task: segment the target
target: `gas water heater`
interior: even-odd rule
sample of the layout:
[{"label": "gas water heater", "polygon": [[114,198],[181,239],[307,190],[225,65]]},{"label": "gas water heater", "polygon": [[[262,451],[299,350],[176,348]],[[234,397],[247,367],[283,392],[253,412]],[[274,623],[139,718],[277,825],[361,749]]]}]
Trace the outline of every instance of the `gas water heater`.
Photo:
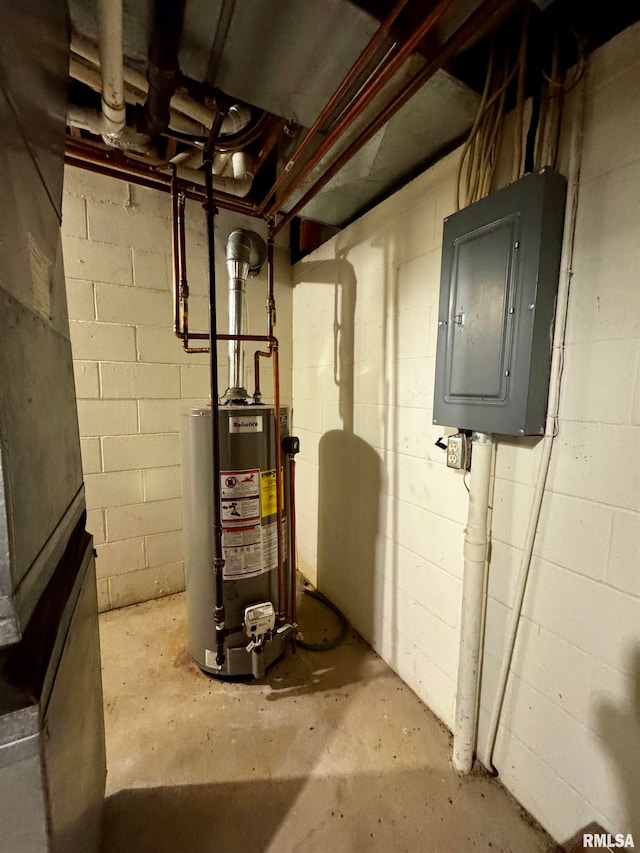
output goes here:
[{"label": "gas water heater", "polygon": [[[266,246],[260,237],[252,232],[237,229],[228,237],[226,255],[229,284],[229,335],[229,386],[219,404],[194,407],[182,415],[184,521],[189,652],[200,669],[219,676],[263,675],[265,668],[281,656],[296,630],[291,614],[295,612],[290,567],[291,540],[289,470],[291,449],[297,446],[289,434],[289,409],[279,407],[279,430],[276,421],[276,406],[262,404],[258,387],[251,403],[244,382],[244,353],[243,326],[245,287],[248,276],[257,274],[265,262]],[[221,602],[214,575],[214,473],[215,467],[212,419],[218,412],[219,490],[223,557]],[[225,625],[216,627],[214,616],[221,603]],[[272,250],[270,251],[270,299],[273,300]],[[280,562],[278,558],[278,518],[281,525]],[[276,480],[279,461],[281,484]],[[276,502],[280,494],[280,512]]]}]

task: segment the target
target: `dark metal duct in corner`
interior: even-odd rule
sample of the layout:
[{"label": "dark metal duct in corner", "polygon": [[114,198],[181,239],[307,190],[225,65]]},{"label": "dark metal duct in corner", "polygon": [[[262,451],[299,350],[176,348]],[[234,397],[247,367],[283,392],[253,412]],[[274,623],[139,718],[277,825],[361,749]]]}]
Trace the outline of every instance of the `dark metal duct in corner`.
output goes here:
[{"label": "dark metal duct in corner", "polygon": [[[232,232],[227,241],[226,258],[229,281],[229,335],[244,335],[245,287],[247,278],[258,274],[265,262],[267,253],[266,245],[263,239],[255,232],[239,229]],[[247,404],[248,394],[245,385],[244,343],[239,340],[231,340],[229,344],[228,352],[229,366],[229,384],[224,397],[224,403]]]}]

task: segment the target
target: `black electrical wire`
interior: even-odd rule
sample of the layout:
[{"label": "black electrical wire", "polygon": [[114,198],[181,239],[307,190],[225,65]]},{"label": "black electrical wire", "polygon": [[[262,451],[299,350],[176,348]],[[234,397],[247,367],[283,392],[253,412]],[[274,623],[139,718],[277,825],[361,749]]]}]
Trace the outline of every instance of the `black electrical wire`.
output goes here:
[{"label": "black electrical wire", "polygon": [[316,644],[308,642],[304,640],[298,640],[297,645],[306,650],[318,652],[324,652],[335,648],[341,644],[347,635],[348,629],[348,622],[340,610],[325,596],[317,590],[311,589],[303,589],[304,593],[325,605],[328,609],[332,611],[339,621],[339,631],[336,637],[321,644]]},{"label": "black electrical wire", "polygon": [[531,117],[526,142],[525,155],[524,172],[529,173],[533,172],[535,168],[535,146],[540,117],[541,99],[539,90],[532,98],[532,106]]}]

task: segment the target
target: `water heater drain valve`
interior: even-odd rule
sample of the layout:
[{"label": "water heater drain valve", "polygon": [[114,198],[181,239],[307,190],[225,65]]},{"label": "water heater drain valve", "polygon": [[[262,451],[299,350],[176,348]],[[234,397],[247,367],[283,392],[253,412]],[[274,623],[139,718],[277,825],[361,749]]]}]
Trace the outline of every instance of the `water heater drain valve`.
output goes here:
[{"label": "water heater drain valve", "polygon": [[271,637],[275,627],[276,617],[274,605],[270,602],[264,602],[255,604],[246,607],[244,613],[244,627],[246,635],[249,639],[249,643],[246,648],[249,652],[256,648],[262,647]]}]

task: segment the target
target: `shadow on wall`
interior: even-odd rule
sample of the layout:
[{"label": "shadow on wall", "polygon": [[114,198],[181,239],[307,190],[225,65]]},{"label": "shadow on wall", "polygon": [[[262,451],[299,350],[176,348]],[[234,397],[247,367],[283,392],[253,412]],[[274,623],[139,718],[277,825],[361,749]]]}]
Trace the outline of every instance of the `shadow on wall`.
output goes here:
[{"label": "shadow on wall", "polygon": [[331,430],[323,434],[319,444],[317,587],[341,608],[349,620],[368,640],[372,639],[374,624],[376,547],[380,528],[383,474],[381,459],[374,449],[355,433],[354,369],[355,365],[355,314],[358,284],[353,265],[342,257],[313,267],[304,277],[305,282],[324,283],[334,288],[334,331],[333,380],[338,390],[339,414],[344,428]]},{"label": "shadow on wall", "polygon": [[379,535],[382,474],[380,457],[362,438],[346,431],[333,430],[323,435],[320,443],[319,458],[318,587],[343,610],[356,628],[370,642],[375,625],[376,577],[375,573],[377,540]]},{"label": "shadow on wall", "polygon": [[614,833],[621,832],[633,834],[636,847],[640,847],[640,646],[636,646],[630,653],[632,680],[631,694],[621,707],[609,701],[601,701],[595,708],[595,728],[607,747],[611,761],[618,779],[620,794],[624,797],[626,822],[625,827],[612,827],[610,831]]}]

